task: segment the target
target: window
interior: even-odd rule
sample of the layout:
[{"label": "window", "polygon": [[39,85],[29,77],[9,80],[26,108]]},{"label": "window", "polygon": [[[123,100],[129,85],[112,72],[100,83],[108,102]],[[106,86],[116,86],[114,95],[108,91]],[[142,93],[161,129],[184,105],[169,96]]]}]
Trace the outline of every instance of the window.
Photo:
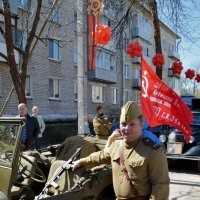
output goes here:
[{"label": "window", "polygon": [[92,102],[97,102],[95,103],[102,102],[104,101],[104,94],[103,87],[102,86],[92,85]]},{"label": "window", "polygon": [[117,101],[118,95],[118,89],[114,88],[112,91],[112,102],[113,104],[117,104],[119,102]]},{"label": "window", "polygon": [[130,41],[126,38],[124,38],[124,49],[126,50],[128,46],[129,42]]},{"label": "window", "polygon": [[130,100],[129,97],[130,99],[129,94],[129,90],[125,90],[124,93],[124,103],[128,102]]},{"label": "window", "polygon": [[110,69],[116,71],[116,60],[114,55],[111,55],[110,59],[111,61],[111,65]]},{"label": "window", "polygon": [[60,99],[60,79],[53,78],[55,79],[49,79],[49,97],[51,98]]},{"label": "window", "polygon": [[74,24],[73,22],[74,31],[77,31],[77,13],[75,11],[74,16]]},{"label": "window", "polygon": [[77,81],[74,81],[74,99],[77,100],[78,98],[78,86]]},{"label": "window", "polygon": [[30,75],[27,75],[26,78],[25,93],[26,97],[28,97],[32,96],[31,89],[31,80]]},{"label": "window", "polygon": [[147,33],[151,33],[152,31],[150,20],[149,20],[143,16],[140,16],[139,19],[139,27],[144,31]]},{"label": "window", "polygon": [[129,65],[125,64],[127,65],[124,65],[124,78],[129,79]]},{"label": "window", "polygon": [[[53,22],[59,23],[60,17],[60,11],[58,7],[59,6],[54,6],[52,14],[51,19]],[[53,5],[53,1],[49,1],[49,10],[52,9]]]},{"label": "window", "polygon": [[77,58],[78,60],[77,55],[77,48],[75,46],[74,51],[74,64],[77,65]]},{"label": "window", "polygon": [[149,50],[148,46],[146,49],[146,56],[149,57],[150,57]]},{"label": "window", "polygon": [[57,40],[52,40],[54,39],[50,40],[49,41],[49,58],[56,60],[60,60],[60,52],[59,41]]},{"label": "window", "polygon": [[167,69],[172,67],[172,62],[171,61],[167,61],[165,65],[166,70]]},{"label": "window", "polygon": [[103,64],[104,68],[109,69],[110,69],[110,60],[111,62],[110,58],[111,60],[110,55],[111,54],[104,52],[104,60],[103,58],[104,62]]},{"label": "window", "polygon": [[108,21],[108,19],[102,16],[101,17],[100,21],[101,23],[102,24],[107,26],[108,24],[109,19]]},{"label": "window", "polygon": [[174,50],[174,45],[170,43],[168,43],[168,50],[169,52],[173,52]]},{"label": "window", "polygon": [[96,63],[97,67],[102,67],[103,69],[103,52],[101,51],[97,51],[97,56]]},{"label": "window", "polygon": [[29,3],[31,1],[27,0],[17,0],[17,6],[25,10],[28,10],[29,6],[30,6]]},{"label": "window", "polygon": [[110,70],[112,70],[116,69],[116,59],[115,55],[111,54],[108,52],[101,51],[97,51],[97,53],[96,66],[102,68]]},{"label": "window", "polygon": [[27,32],[25,32],[22,30],[18,29],[17,32],[17,40],[16,38],[15,42],[17,46],[18,47],[24,49],[25,49],[27,42]]}]

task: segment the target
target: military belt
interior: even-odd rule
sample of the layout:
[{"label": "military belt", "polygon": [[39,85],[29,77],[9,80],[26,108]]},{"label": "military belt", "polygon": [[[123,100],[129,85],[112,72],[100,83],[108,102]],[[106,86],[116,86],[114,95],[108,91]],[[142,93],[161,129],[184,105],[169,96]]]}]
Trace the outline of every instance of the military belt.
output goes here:
[{"label": "military belt", "polygon": [[126,197],[117,197],[116,200],[149,200],[149,195],[145,196],[141,196],[131,197],[124,198]]}]

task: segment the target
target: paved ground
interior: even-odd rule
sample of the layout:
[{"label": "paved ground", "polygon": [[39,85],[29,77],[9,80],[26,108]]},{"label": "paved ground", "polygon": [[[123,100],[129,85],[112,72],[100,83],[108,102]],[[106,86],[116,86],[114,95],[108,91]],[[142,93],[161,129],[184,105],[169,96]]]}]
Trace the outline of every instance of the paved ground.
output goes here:
[{"label": "paved ground", "polygon": [[170,200],[200,200],[200,173],[196,172],[180,172],[176,171],[178,172],[170,172]]}]

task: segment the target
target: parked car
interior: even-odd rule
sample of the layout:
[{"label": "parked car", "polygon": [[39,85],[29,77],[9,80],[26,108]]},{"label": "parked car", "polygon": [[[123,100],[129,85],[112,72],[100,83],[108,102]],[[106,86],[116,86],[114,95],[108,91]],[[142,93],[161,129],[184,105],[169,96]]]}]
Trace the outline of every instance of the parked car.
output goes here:
[{"label": "parked car", "polygon": [[176,130],[172,131],[169,135],[168,137],[167,148],[167,155],[174,154],[184,156],[199,156],[200,158],[200,112],[193,112],[194,118],[190,125],[191,125],[192,129],[192,134],[188,143],[185,142],[184,136],[181,131]]},{"label": "parked car", "polygon": [[200,112],[198,111],[192,111],[194,118],[190,125],[191,125],[192,129],[192,133],[190,139],[188,143],[186,143],[184,136],[180,131],[176,129],[172,129],[168,135],[166,132],[162,131],[160,135],[159,134],[159,139],[165,144],[166,148],[166,154],[168,158],[175,159],[183,159],[200,160]]},{"label": "parked car", "polygon": [[[115,199],[112,183],[112,177],[111,166],[103,165],[90,169],[81,168],[74,172],[71,169],[71,165],[72,161],[80,157],[84,157],[93,152],[98,151],[104,148],[105,142],[104,140],[97,139],[93,137],[83,136],[75,136],[67,138],[62,144],[52,145],[38,151],[23,151],[21,140],[25,123],[23,118],[0,118],[0,175],[1,179],[0,184],[0,200],[7,199],[17,200],[18,199],[25,199],[29,200],[38,199],[50,199],[81,200],[88,199],[101,200],[105,199],[110,200]],[[8,138],[6,138],[10,135],[10,137],[17,136],[14,142]],[[12,134],[8,134],[11,130],[12,130]]]}]

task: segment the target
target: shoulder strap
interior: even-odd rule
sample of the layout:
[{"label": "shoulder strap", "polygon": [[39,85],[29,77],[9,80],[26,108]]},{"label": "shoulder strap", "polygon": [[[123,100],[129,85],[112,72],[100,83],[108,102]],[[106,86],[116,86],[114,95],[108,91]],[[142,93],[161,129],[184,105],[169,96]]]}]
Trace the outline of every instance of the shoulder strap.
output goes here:
[{"label": "shoulder strap", "polygon": [[142,142],[147,146],[151,147],[154,151],[157,151],[162,148],[162,146],[154,141],[152,139],[145,136],[142,137]]}]

